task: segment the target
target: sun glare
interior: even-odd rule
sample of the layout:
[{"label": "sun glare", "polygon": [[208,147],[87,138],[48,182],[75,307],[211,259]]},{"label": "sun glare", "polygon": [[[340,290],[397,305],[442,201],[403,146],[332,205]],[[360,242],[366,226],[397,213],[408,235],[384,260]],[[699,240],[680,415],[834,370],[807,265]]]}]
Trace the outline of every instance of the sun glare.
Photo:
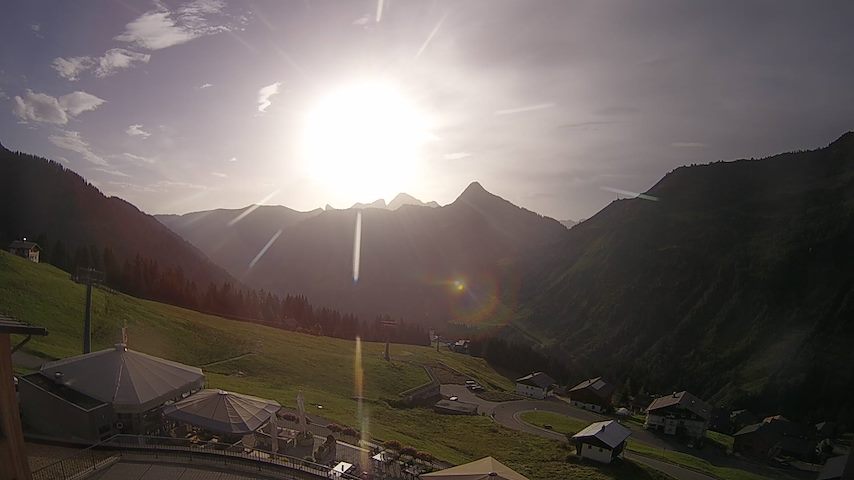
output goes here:
[{"label": "sun glare", "polygon": [[399,88],[388,82],[361,82],[338,89],[324,96],[306,116],[302,141],[302,157],[312,178],[339,193],[351,195],[360,202],[394,194],[408,187],[416,177],[420,166],[422,146],[431,138],[427,118]]}]

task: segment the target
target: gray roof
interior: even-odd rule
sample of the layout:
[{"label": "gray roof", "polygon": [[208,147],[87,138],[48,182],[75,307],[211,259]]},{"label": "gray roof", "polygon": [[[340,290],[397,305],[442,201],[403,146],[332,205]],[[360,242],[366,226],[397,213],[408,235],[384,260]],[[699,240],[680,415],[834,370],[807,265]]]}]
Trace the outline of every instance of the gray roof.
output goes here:
[{"label": "gray roof", "polygon": [[34,242],[22,240],[15,240],[9,244],[9,249],[31,249],[35,246],[38,250],[38,244]]},{"label": "gray roof", "polygon": [[164,415],[168,418],[173,420],[192,424],[213,432],[229,434],[244,434],[254,432],[268,421],[282,407],[278,402],[242,394],[213,389],[204,389],[180,401],[164,408]]},{"label": "gray roof", "polygon": [[590,425],[572,436],[573,439],[582,440],[589,438],[595,438],[609,446],[613,449],[628,438],[631,434],[631,430],[621,425],[617,422],[613,420],[597,422]]},{"label": "gray roof", "polygon": [[746,426],[741,429],[732,436],[738,436],[747,434],[755,432],[761,429],[764,424],[760,422],[755,424]]},{"label": "gray roof", "polygon": [[117,413],[138,413],[147,411],[159,406],[165,402],[179,397],[183,394],[204,387],[204,376],[201,369],[130,350],[124,344],[118,344],[113,348],[46,363],[40,368],[40,373],[88,396],[111,404]]},{"label": "gray roof", "polygon": [[648,412],[673,406],[688,410],[701,417],[707,420],[711,417],[711,407],[702,400],[687,391],[682,391],[654,399],[647,409]]},{"label": "gray roof", "polygon": [[520,378],[516,379],[516,382],[545,389],[556,383],[555,380],[546,374],[541,372],[535,372]]}]

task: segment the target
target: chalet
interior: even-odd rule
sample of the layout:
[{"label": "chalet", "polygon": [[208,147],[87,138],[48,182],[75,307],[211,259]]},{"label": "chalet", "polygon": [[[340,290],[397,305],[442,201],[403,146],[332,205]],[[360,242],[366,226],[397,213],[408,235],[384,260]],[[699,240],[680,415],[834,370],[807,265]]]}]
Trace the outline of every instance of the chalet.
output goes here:
[{"label": "chalet", "polygon": [[543,372],[535,372],[520,378],[516,379],[516,393],[520,395],[533,398],[542,399],[551,394],[553,388],[556,381]]},{"label": "chalet", "polygon": [[697,440],[703,438],[710,419],[711,407],[702,400],[687,391],[682,391],[654,399],[646,410],[646,420],[643,426],[647,429],[657,430],[669,435],[678,435]]},{"label": "chalet", "polygon": [[460,339],[455,342],[450,346],[451,350],[455,352],[460,353],[468,354],[469,352],[470,341],[466,339]]},{"label": "chalet", "polygon": [[625,448],[627,440],[632,431],[613,420],[594,423],[573,435],[572,440],[575,444],[577,454],[583,458],[587,458],[604,463],[610,463],[614,459],[620,457]]},{"label": "chalet", "polygon": [[742,428],[733,435],[733,451],[745,456],[761,459],[771,458],[781,456],[798,458],[804,460],[809,460],[814,456],[815,448],[815,443],[807,438],[803,429],[798,425],[782,416],[778,415],[766,418],[761,422]]},{"label": "chalet", "polygon": [[34,242],[27,241],[25,240],[16,240],[9,244],[8,251],[13,254],[27,259],[35,263],[39,263],[39,259],[40,247]]},{"label": "chalet", "polygon": [[607,382],[600,377],[596,377],[584,381],[573,387],[567,392],[571,404],[576,407],[601,413],[612,409],[612,400],[613,394],[616,389],[614,385]]}]

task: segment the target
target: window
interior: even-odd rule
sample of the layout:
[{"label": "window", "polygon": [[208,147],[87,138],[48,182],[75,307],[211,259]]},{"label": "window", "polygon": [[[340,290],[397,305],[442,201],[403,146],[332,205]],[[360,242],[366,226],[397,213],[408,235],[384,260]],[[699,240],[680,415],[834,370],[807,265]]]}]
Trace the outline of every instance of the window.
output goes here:
[{"label": "window", "polygon": [[592,449],[592,445],[588,444],[587,447],[588,449]]}]

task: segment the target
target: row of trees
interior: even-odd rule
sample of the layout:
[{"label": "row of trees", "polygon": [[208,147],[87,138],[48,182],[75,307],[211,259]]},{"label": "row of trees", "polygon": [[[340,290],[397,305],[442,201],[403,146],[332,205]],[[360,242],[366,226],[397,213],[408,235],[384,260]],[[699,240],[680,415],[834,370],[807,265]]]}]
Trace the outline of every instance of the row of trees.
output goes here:
[{"label": "row of trees", "polygon": [[42,247],[41,259],[68,272],[75,272],[80,268],[93,268],[104,272],[106,286],[134,296],[228,317],[259,322],[279,327],[317,335],[349,339],[354,339],[358,336],[367,341],[385,341],[421,345],[430,345],[429,333],[421,326],[407,323],[402,320],[391,321],[388,317],[378,317],[370,321],[362,321],[355,315],[324,307],[314,307],[304,295],[288,295],[282,297],[262,289],[245,288],[227,281],[219,284],[212,282],[200,287],[179,267],[161,265],[155,260],[137,255],[130,259],[119,259],[110,247],[99,248],[94,245],[78,246],[72,249],[59,240],[48,248],[44,248],[45,239],[35,239]]}]

